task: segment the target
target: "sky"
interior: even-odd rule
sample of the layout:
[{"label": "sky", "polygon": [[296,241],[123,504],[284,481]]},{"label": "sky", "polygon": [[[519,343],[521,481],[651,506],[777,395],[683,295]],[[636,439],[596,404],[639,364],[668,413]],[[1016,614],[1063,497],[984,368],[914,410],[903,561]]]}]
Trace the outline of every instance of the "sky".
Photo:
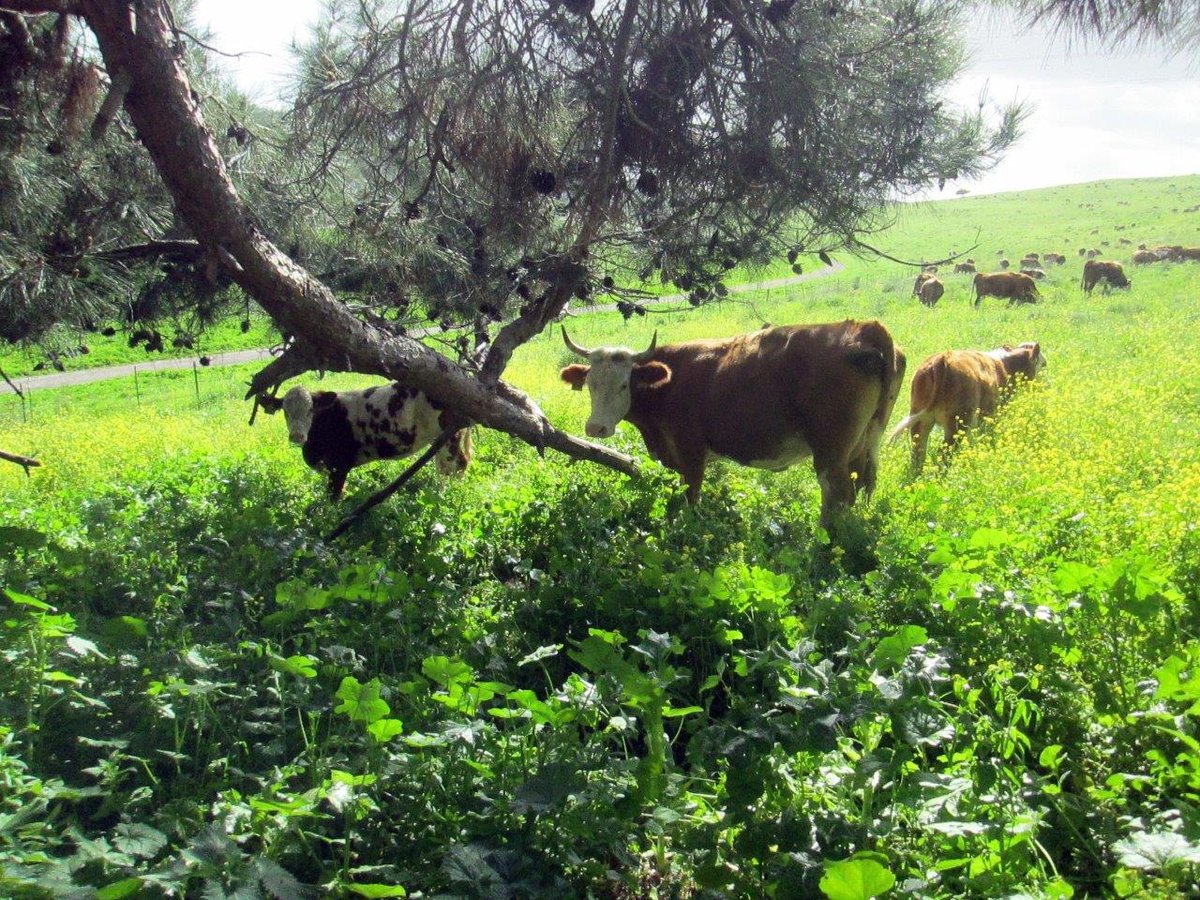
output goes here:
[{"label": "sky", "polygon": [[[1021,139],[998,166],[977,180],[950,182],[932,197],[1003,192],[1112,178],[1150,177],[1200,173],[1200,53],[1168,59],[1158,47],[1109,51],[1087,47],[1044,29],[1022,30],[1010,14],[986,11],[971,17],[966,29],[969,65],[948,92],[951,100],[972,109],[986,88],[989,103],[1000,104],[1019,98],[1034,107]],[[303,37],[320,12],[320,0],[291,0],[287,3],[257,3],[250,0],[196,0],[197,22],[212,29],[214,47],[239,56],[223,61],[243,89],[260,102],[276,105],[291,65],[288,48],[292,40]]]}]

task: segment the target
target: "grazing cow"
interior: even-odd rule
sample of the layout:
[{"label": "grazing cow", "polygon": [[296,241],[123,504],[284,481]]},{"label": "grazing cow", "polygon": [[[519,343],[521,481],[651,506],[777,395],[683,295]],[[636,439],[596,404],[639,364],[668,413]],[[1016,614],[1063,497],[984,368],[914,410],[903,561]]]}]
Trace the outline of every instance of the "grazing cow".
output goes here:
[{"label": "grazing cow", "polygon": [[1184,248],[1180,245],[1161,245],[1152,249],[1152,252],[1158,255],[1159,259],[1170,261],[1178,261],[1184,258]]},{"label": "grazing cow", "polygon": [[1044,253],[1043,258],[1044,262],[1048,264],[1059,265],[1065,265],[1066,261],[1066,256],[1059,253]]},{"label": "grazing cow", "polygon": [[983,296],[992,296],[1008,300],[1009,307],[1018,302],[1035,303],[1040,297],[1034,279],[1028,275],[1021,273],[1001,272],[988,274],[977,273],[973,281],[976,293],[974,303],[976,307],[980,306]]},{"label": "grazing cow", "polygon": [[1002,270],[1006,270],[1011,266],[1010,261],[1006,258],[1002,258],[998,263],[999,268]]},{"label": "grazing cow", "polygon": [[1180,260],[1193,261],[1200,261],[1200,247],[1180,247],[1176,258]]},{"label": "grazing cow", "polygon": [[959,263],[955,265],[953,272],[957,274],[972,274],[976,272],[976,267],[973,262],[968,261],[963,263]]},{"label": "grazing cow", "polygon": [[[259,399],[268,413],[283,408],[291,442],[303,445],[303,459],[312,469],[328,471],[330,499],[341,499],[349,470],[374,460],[406,457],[432,443],[445,427],[446,414],[439,405],[419,391],[395,382],[355,391],[310,391],[301,386],[293,387],[281,400]],[[445,475],[462,473],[469,464],[473,450],[470,428],[461,428],[436,454],[438,470]]]},{"label": "grazing cow", "polygon": [[922,273],[917,279],[914,285],[913,294],[918,297],[921,303],[930,307],[934,306],[944,293],[944,284],[935,276],[928,273]]},{"label": "grazing cow", "polygon": [[924,465],[931,428],[934,423],[942,427],[947,448],[953,444],[960,430],[974,426],[979,418],[993,415],[1017,375],[1031,380],[1047,364],[1038,343],[1024,343],[1015,349],[1007,345],[988,352],[948,350],[931,356],[918,366],[911,383],[910,412],[891,433],[891,440],[895,440],[906,430],[911,431],[911,469],[919,473]]},{"label": "grazing cow", "polygon": [[1153,251],[1142,249],[1134,252],[1132,256],[1132,264],[1139,265],[1154,263],[1160,261],[1161,257]]},{"label": "grazing cow", "polygon": [[1083,270],[1081,286],[1085,294],[1090,294],[1097,283],[1103,280],[1108,286],[1127,289],[1131,286],[1131,280],[1127,278],[1120,263],[1113,261],[1104,261],[1092,259],[1086,262]]},{"label": "grazing cow", "polygon": [[566,346],[589,363],[568,365],[560,371],[561,378],[576,390],[589,389],[592,410],[584,431],[591,437],[610,437],[621,419],[629,421],[640,431],[650,454],[681,475],[689,502],[698,501],[708,459],[716,454],[746,465],[778,472],[811,455],[822,493],[821,521],[826,527],[863,492],[869,497],[876,483],[879,444],[905,372],[905,356],[881,323],[848,321],[833,324],[780,326],[728,338],[691,341],[635,352],[622,348],[585,349],[573,343],[563,329]]},{"label": "grazing cow", "polygon": [[1041,280],[1046,277],[1046,273],[1042,268],[1034,266],[1035,267],[1024,267],[1020,270],[1020,274],[1026,275],[1036,280]]},{"label": "grazing cow", "polygon": [[1088,249],[1085,255],[1088,260],[1091,260],[1095,258],[1100,255],[1100,251],[1097,249]]}]

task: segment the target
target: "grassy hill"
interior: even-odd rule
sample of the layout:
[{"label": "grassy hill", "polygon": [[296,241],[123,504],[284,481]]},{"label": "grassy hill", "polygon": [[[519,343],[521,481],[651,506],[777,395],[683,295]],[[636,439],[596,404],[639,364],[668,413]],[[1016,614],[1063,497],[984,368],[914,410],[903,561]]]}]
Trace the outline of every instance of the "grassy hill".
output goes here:
[{"label": "grassy hill", "polygon": [[[0,468],[0,586],[9,590],[0,642],[0,767],[7,781],[0,832],[1,887],[30,897],[65,893],[68,882],[133,891],[297,890],[289,877],[346,896],[385,896],[387,890],[528,896],[872,896],[1184,896],[1194,892],[1200,847],[1200,405],[1196,401],[1199,263],[1137,268],[1130,292],[1081,294],[1079,246],[1124,261],[1136,243],[1200,243],[1200,177],[1095,184],[904,206],[876,246],[899,259],[935,259],[969,248],[977,260],[1055,250],[1069,257],[1042,285],[1043,303],[1010,309],[993,299],[974,309],[967,276],[946,275],[947,295],[931,310],[910,297],[913,270],[897,263],[848,259],[844,274],[697,310],[580,316],[567,322],[577,342],[633,345],[739,332],[774,323],[879,317],[915,364],[936,350],[1040,340],[1050,367],[949,459],[912,479],[902,443],[885,448],[878,494],[831,544],[816,526],[818,488],[807,464],[777,475],[716,463],[697,507],[679,504],[675,477],[646,460],[640,480],[554,458],[485,431],[466,477],[449,483],[429,472],[336,545],[320,540],[346,509],[331,509],[276,417],[247,428],[243,370],[164,376],[163,386],[114,384],[36,394],[29,424],[2,405],[4,449],[37,453],[47,465],[28,479],[15,467]],[[522,347],[508,374],[561,426],[581,433],[588,400],[557,380],[570,355],[555,332]],[[399,471],[398,464],[354,471],[350,499],[360,499]],[[641,438],[626,425],[610,443],[641,454]]]}]

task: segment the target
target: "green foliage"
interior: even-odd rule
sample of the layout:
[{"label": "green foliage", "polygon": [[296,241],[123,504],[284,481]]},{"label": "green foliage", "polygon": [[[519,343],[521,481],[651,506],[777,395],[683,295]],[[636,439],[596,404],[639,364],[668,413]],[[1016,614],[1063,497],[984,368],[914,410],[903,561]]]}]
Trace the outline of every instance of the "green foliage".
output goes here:
[{"label": "green foliage", "polygon": [[[74,391],[53,421],[14,428],[20,440],[42,447],[46,465],[31,478],[0,468],[0,781],[0,894],[19,896],[364,896],[772,896],[1175,896],[1195,893],[1200,825],[1200,563],[1200,425],[1183,334],[1196,314],[1176,298],[1200,283],[1200,270],[1180,265],[1138,274],[1133,294],[1086,300],[1064,282],[1048,286],[1043,306],[1015,311],[901,303],[908,275],[855,262],[844,280],[655,323],[676,338],[757,328],[757,321],[883,315],[914,363],[930,351],[1038,337],[1051,360],[1045,381],[1031,385],[941,467],[907,480],[904,448],[885,448],[878,494],[841,545],[824,543],[817,527],[817,488],[806,466],[779,475],[715,465],[701,505],[678,504],[676,479],[648,462],[639,480],[561,463],[481,432],[472,469],[452,483],[429,474],[333,547],[319,539],[340,517],[272,419],[246,430],[241,406],[180,415],[95,415],[87,391]],[[518,354],[511,372],[557,423],[581,422],[581,399],[554,380],[566,351],[548,334]],[[649,337],[614,315],[578,318],[580,340],[637,344]],[[944,246],[964,228],[957,215],[1009,200],[947,203],[926,236]],[[361,497],[395,473],[383,465],[357,470],[349,490]],[[1032,244],[1047,212],[1027,195]],[[1134,184],[1115,200],[1168,202]],[[640,452],[637,436],[620,433],[616,445]]]}]

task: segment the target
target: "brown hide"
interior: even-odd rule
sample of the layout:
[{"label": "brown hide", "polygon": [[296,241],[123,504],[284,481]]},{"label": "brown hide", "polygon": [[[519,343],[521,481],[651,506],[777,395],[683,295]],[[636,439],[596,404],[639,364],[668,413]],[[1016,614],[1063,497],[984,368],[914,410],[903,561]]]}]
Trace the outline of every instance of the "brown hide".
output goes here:
[{"label": "brown hide", "polygon": [[1131,282],[1126,276],[1120,263],[1113,261],[1106,261],[1091,259],[1086,262],[1083,269],[1081,287],[1084,292],[1090,294],[1098,282],[1103,281],[1112,287],[1127,288],[1131,287]]},{"label": "brown hide", "polygon": [[922,304],[933,307],[944,294],[944,286],[940,280],[933,276],[927,276],[923,282],[921,282],[917,290],[917,294]]},{"label": "brown hide", "polygon": [[[852,504],[858,491],[869,494],[876,483],[879,443],[896,399],[905,368],[905,357],[881,323],[847,321],[824,325],[775,327],[725,339],[702,340],[662,346],[631,369],[629,410],[623,417],[640,431],[650,454],[681,475],[690,501],[698,500],[709,455],[718,455],[749,465],[780,471],[810,454],[822,488],[822,523],[829,525],[833,513]],[[576,364],[563,369],[562,378],[581,389],[590,367]],[[592,360],[611,350],[592,351]]]},{"label": "brown hide", "polygon": [[960,430],[974,426],[979,418],[993,415],[1012,380],[1017,374],[1031,380],[1046,363],[1037,343],[1025,343],[1016,348],[1003,347],[993,351],[951,350],[936,354],[923,361],[914,374],[910,390],[910,413],[892,433],[893,440],[907,429],[912,434],[912,470],[919,472],[924,464],[931,427],[935,424],[942,427],[947,447],[952,445]]},{"label": "brown hide", "polygon": [[977,273],[973,281],[976,293],[974,304],[979,307],[984,296],[992,296],[1009,300],[1009,306],[1016,302],[1035,302],[1040,296],[1033,278],[1018,272],[1000,272],[991,274]]}]

